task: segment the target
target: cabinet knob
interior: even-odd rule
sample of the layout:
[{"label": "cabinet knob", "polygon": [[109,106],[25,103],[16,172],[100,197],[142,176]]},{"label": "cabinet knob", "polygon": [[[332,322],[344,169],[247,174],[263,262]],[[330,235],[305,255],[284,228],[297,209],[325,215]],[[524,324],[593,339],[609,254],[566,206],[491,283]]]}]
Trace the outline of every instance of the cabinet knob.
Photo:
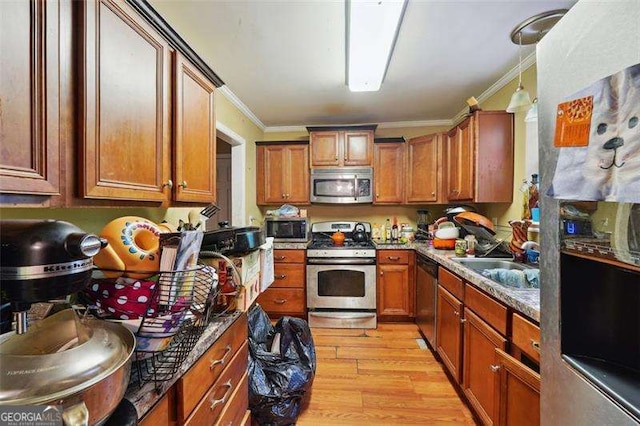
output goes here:
[{"label": "cabinet knob", "polygon": [[280,274],[282,275],[277,275],[276,274],[275,279],[277,279],[281,280],[286,278],[288,276],[285,274]]},{"label": "cabinet knob", "polygon": [[274,256],[274,259],[277,260],[282,260],[286,259],[286,256],[282,255],[280,256]]},{"label": "cabinet knob", "polygon": [[462,318],[460,320],[461,325],[462,324],[464,324],[467,320],[468,319]]},{"label": "cabinet knob", "polygon": [[286,194],[286,197],[287,199],[290,198],[290,194]]},{"label": "cabinet knob", "polygon": [[500,368],[500,365],[490,365],[489,367],[492,372],[498,372]]},{"label": "cabinet knob", "polygon": [[284,199],[286,198],[286,194],[283,193],[282,196],[283,200]]},{"label": "cabinet knob", "polygon": [[380,197],[379,193],[376,193],[376,198],[379,198]]},{"label": "cabinet knob", "polygon": [[168,181],[162,184],[163,189],[164,187],[168,187],[170,190],[173,186],[173,182],[170,178]]},{"label": "cabinet knob", "polygon": [[274,303],[277,304],[281,305],[286,303],[287,300],[285,299],[278,299],[274,300]]},{"label": "cabinet knob", "polygon": [[187,182],[183,180],[178,186],[183,188],[187,188]]},{"label": "cabinet knob", "polygon": [[460,316],[460,313],[458,311],[454,310],[453,312],[455,316]]},{"label": "cabinet knob", "polygon": [[533,349],[539,353],[540,353],[540,343],[536,341],[532,340],[531,341],[531,345]]},{"label": "cabinet knob", "polygon": [[437,194],[434,192],[432,192],[431,195],[434,196]]},{"label": "cabinet knob", "polygon": [[383,276],[384,274],[384,273],[382,270],[380,273],[380,276]]}]

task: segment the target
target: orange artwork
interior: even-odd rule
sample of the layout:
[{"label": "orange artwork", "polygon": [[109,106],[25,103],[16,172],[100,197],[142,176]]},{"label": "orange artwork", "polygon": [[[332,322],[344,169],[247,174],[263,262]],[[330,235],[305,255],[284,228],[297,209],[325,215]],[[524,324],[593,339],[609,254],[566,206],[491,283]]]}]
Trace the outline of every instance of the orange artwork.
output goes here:
[{"label": "orange artwork", "polygon": [[556,128],[554,142],[554,147],[586,147],[589,143],[590,128],[593,109],[593,96],[588,96],[559,104],[557,109],[556,124]]}]

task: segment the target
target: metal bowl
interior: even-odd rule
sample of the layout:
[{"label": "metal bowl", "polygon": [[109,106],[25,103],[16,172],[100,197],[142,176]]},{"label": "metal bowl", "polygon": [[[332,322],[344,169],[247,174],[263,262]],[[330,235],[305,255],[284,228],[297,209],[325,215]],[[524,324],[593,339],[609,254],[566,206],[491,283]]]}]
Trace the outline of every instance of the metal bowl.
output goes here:
[{"label": "metal bowl", "polygon": [[60,405],[64,408],[63,417],[80,414],[85,416],[89,424],[101,424],[113,412],[123,397],[129,382],[131,359],[135,346],[135,336],[121,325],[94,319],[80,319],[72,309],[62,311],[35,324],[26,334],[10,336],[0,343],[0,378],[2,385],[0,392],[0,405]]}]

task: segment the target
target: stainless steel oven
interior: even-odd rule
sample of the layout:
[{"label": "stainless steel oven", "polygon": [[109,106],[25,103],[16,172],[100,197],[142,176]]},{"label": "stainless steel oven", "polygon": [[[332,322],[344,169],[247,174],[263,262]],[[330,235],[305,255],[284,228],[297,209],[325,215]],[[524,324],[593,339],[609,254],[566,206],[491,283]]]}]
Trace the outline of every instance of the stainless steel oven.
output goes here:
[{"label": "stainless steel oven", "polygon": [[[307,250],[307,302],[309,323],[311,327],[340,328],[376,328],[376,266],[375,247],[371,241],[354,242],[349,237],[342,246],[336,246],[326,236],[330,230],[341,229],[348,236],[355,225],[353,222],[327,222],[312,225],[312,233],[314,239]],[[370,225],[365,223],[365,228],[369,233]]]},{"label": "stainless steel oven", "polygon": [[363,203],[373,203],[373,168],[367,168],[314,169],[311,170],[311,176],[310,201],[313,203],[336,203],[340,204]]}]

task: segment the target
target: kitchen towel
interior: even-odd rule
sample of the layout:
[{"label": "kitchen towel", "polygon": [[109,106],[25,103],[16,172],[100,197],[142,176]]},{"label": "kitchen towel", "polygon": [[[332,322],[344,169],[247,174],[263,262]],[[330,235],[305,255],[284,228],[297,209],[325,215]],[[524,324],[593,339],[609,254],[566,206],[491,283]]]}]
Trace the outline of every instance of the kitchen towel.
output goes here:
[{"label": "kitchen towel", "polygon": [[636,64],[608,77],[603,78],[587,88],[569,97],[568,102],[560,105],[557,112],[556,137],[555,144],[560,150],[552,185],[546,194],[560,199],[629,202],[640,203],[640,64]]}]

